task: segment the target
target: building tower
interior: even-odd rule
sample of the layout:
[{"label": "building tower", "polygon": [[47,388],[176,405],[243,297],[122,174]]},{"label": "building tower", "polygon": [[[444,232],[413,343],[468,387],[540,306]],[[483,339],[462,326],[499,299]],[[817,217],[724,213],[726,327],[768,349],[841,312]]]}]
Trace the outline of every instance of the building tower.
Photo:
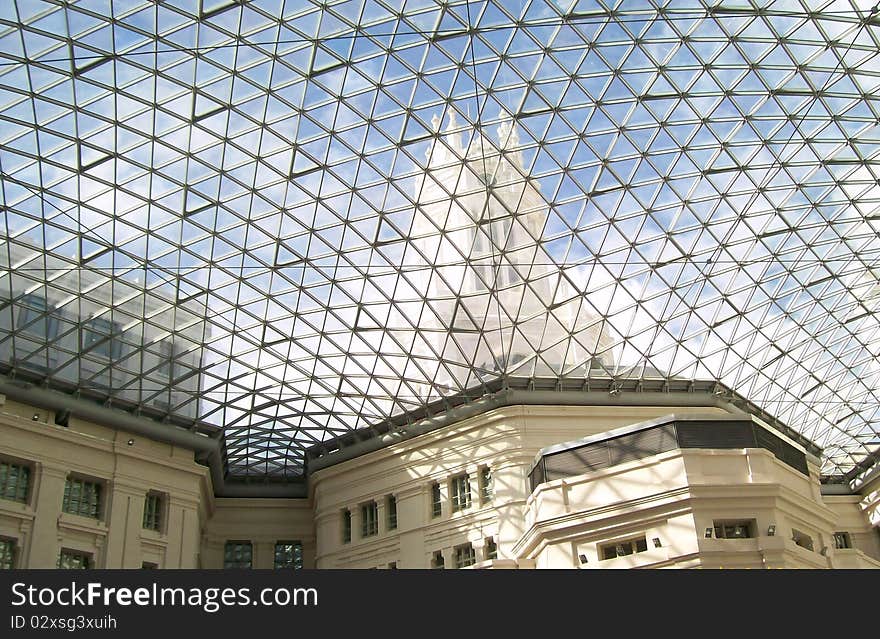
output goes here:
[{"label": "building tower", "polygon": [[496,129],[496,141],[489,140],[480,129],[465,143],[453,110],[444,133],[439,133],[441,119],[434,115],[435,142],[427,152],[427,169],[416,194],[417,208],[412,228],[413,242],[431,268],[424,271],[419,283],[427,293],[428,306],[419,326],[448,371],[449,386],[466,388],[480,381],[468,375],[495,377],[500,373],[524,377],[583,377],[589,374],[609,375],[613,364],[613,339],[603,321],[588,311],[581,292],[540,244],[550,207],[539,191],[540,185],[526,175],[516,124],[507,116]]}]

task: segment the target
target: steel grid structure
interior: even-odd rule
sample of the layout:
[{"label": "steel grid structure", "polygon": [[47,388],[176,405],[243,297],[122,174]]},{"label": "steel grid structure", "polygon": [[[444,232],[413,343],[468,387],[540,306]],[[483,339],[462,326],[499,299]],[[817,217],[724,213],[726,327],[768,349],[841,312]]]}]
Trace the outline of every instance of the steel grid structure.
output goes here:
[{"label": "steel grid structure", "polygon": [[306,447],[449,398],[473,395],[507,377],[629,384],[656,379],[717,380],[824,448],[824,473],[845,474],[880,448],[880,208],[880,14],[876,5],[855,0],[698,1],[498,0],[434,2],[258,0],[20,0],[0,3],[0,181],[4,229],[0,257],[0,359],[6,372],[223,436],[228,476],[285,479],[301,475]]}]

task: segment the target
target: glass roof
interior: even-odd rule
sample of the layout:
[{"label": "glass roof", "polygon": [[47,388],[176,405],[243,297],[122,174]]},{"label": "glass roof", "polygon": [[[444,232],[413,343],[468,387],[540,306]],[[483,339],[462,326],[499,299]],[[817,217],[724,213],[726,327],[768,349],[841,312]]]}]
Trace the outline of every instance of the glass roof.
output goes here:
[{"label": "glass roof", "polygon": [[224,436],[227,472],[235,477],[293,477],[301,474],[305,447],[412,410],[449,395],[472,394],[503,377],[621,380],[664,378],[718,380],[825,448],[825,473],[844,473],[880,446],[880,208],[880,41],[880,14],[872,2],[851,0],[617,2],[546,0],[304,2],[300,0],[52,1],[0,2],[0,180],[3,228],[0,243],[0,360],[3,371]]}]

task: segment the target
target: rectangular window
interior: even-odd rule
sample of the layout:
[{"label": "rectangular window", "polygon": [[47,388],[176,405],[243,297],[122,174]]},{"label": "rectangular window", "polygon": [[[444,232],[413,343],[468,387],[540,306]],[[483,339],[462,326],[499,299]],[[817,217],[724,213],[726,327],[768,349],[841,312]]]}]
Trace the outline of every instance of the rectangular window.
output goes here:
[{"label": "rectangular window", "polygon": [[0,461],[0,498],[27,504],[29,490],[30,470],[29,466],[4,461]]},{"label": "rectangular window", "polygon": [[173,380],[173,366],[174,350],[173,343],[169,340],[165,340],[159,343],[159,355],[160,363],[157,372],[158,376],[164,379]]},{"label": "rectangular window", "polygon": [[67,550],[61,550],[57,564],[57,568],[62,569],[90,569],[92,565],[91,555],[83,552]]},{"label": "rectangular window", "polygon": [[4,539],[0,538],[0,569],[6,570],[15,568],[16,541],[10,539]]},{"label": "rectangular window", "polygon": [[388,530],[395,530],[397,527],[397,508],[396,497],[393,495],[388,495],[386,499],[387,521]]},{"label": "rectangular window", "polygon": [[252,567],[252,543],[249,541],[227,541],[225,545],[224,556],[224,568],[248,569]]},{"label": "rectangular window", "polygon": [[45,297],[33,294],[27,294],[20,299],[19,330],[26,335],[40,338],[44,338],[48,341],[54,340],[57,336],[58,330],[58,323],[57,318],[53,316]]},{"label": "rectangular window", "polygon": [[453,512],[468,509],[471,505],[471,492],[469,475],[467,473],[453,477],[451,481],[452,505]]},{"label": "rectangular window", "polygon": [[159,343],[159,364],[156,371],[158,377],[171,383],[178,381],[189,371],[186,361],[186,345],[182,343],[175,343],[169,338]]},{"label": "rectangular window", "polygon": [[630,555],[647,551],[647,538],[643,535],[636,538],[605,544],[599,546],[599,553],[601,560],[613,559],[617,557]]},{"label": "rectangular window", "polygon": [[435,551],[432,557],[431,564],[431,569],[445,569],[445,561],[441,551]]},{"label": "rectangular window", "polygon": [[455,560],[457,568],[462,568],[476,564],[475,550],[472,544],[469,543],[455,548]]},{"label": "rectangular window", "polygon": [[497,545],[493,537],[489,537],[485,539],[485,543],[486,559],[492,560],[497,558]]},{"label": "rectangular window", "polygon": [[361,505],[361,511],[362,537],[368,537],[378,534],[378,504],[374,501]]},{"label": "rectangular window", "polygon": [[812,551],[814,550],[812,538],[811,536],[798,530],[794,529],[792,531],[792,538],[795,544],[808,550]]},{"label": "rectangular window", "polygon": [[163,500],[161,495],[156,493],[147,493],[145,500],[143,519],[143,528],[156,531],[160,531],[161,527],[162,512]]},{"label": "rectangular window", "polygon": [[754,520],[746,520],[742,521],[714,521],[714,534],[716,539],[733,539],[754,538],[755,523]]},{"label": "rectangular window", "polygon": [[347,543],[351,542],[352,532],[352,522],[351,511],[347,509],[342,511],[342,535],[343,543]]},{"label": "rectangular window", "polygon": [[151,562],[142,562],[142,569],[158,569],[158,564]]},{"label": "rectangular window", "polygon": [[97,519],[101,518],[102,483],[73,477],[68,477],[66,481],[62,507],[63,512]]},{"label": "rectangular window", "polygon": [[299,570],[303,569],[303,562],[302,543],[299,541],[280,541],[275,544],[274,561],[274,567],[277,569],[288,569]]},{"label": "rectangular window", "polygon": [[494,496],[494,489],[493,478],[491,470],[488,466],[480,467],[479,479],[481,502],[484,504],[491,502]]},{"label": "rectangular window", "polygon": [[850,534],[847,532],[835,532],[833,536],[836,549],[852,549],[852,544]]},{"label": "rectangular window", "polygon": [[442,501],[440,485],[437,481],[431,485],[432,514],[434,518],[440,517],[442,513]]},{"label": "rectangular window", "polygon": [[120,325],[102,317],[88,319],[83,322],[82,339],[82,352],[117,360],[121,353],[121,342],[118,336],[121,331]]},{"label": "rectangular window", "polygon": [[388,565],[388,569],[391,570],[396,570],[397,568],[397,562],[390,562]]}]

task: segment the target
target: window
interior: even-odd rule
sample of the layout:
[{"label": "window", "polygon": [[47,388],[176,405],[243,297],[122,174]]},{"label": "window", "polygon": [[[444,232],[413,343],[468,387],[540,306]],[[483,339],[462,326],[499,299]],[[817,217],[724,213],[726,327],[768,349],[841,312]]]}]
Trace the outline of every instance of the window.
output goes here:
[{"label": "window", "polygon": [[148,493],[146,496],[143,517],[143,528],[156,531],[161,531],[163,499],[161,495],[156,493]]},{"label": "window", "polygon": [[352,525],[351,510],[346,509],[342,511],[342,535],[343,543],[347,543],[351,542],[352,532]]},{"label": "window", "polygon": [[442,501],[440,485],[437,481],[431,485],[432,514],[434,518],[440,517],[442,513]]},{"label": "window", "polygon": [[397,507],[396,498],[393,494],[386,497],[387,521],[388,530],[395,530],[397,527]]},{"label": "window", "polygon": [[159,343],[159,355],[160,363],[157,369],[157,375],[172,382],[175,376],[174,363],[174,356],[175,352],[173,344],[170,340],[165,340]]},{"label": "window", "polygon": [[457,568],[462,568],[476,564],[475,550],[472,544],[469,543],[455,548],[455,562]]},{"label": "window", "polygon": [[55,424],[66,428],[69,427],[69,422],[70,412],[67,410],[60,411],[56,411],[54,419]]},{"label": "window", "polygon": [[486,466],[480,468],[479,478],[480,494],[482,503],[488,503],[493,499],[494,491],[493,476],[490,468]]},{"label": "window", "polygon": [[57,337],[58,329],[57,318],[52,316],[46,298],[35,294],[27,294],[22,297],[20,302],[19,325],[21,332],[34,337],[45,338],[48,342]]},{"label": "window", "polygon": [[397,562],[390,562],[388,565],[388,569],[391,570],[396,570],[397,568]]},{"label": "window", "polygon": [[121,352],[121,342],[118,336],[121,331],[120,325],[102,317],[87,320],[83,322],[82,339],[82,353],[89,353],[111,359],[119,359]]},{"label": "window", "polygon": [[754,538],[755,523],[753,519],[744,521],[714,521],[714,536],[718,539],[731,539]]},{"label": "window", "polygon": [[303,569],[303,560],[302,543],[299,541],[280,541],[275,544],[274,561],[274,567],[277,569],[290,569],[299,570]]},{"label": "window", "polygon": [[452,478],[451,486],[452,490],[452,506],[453,512],[468,509],[471,505],[471,493],[469,476],[466,473]]},{"label": "window", "polygon": [[647,551],[647,541],[645,535],[639,537],[612,543],[600,545],[599,550],[600,559],[603,560],[613,559],[618,557],[630,555]]},{"label": "window", "polygon": [[142,562],[142,569],[158,569],[158,565],[157,563],[149,562]]},{"label": "window", "polygon": [[186,363],[186,343],[175,343],[169,338],[159,343],[159,364],[156,370],[156,375],[163,380],[167,380],[170,383],[178,381],[190,370]]},{"label": "window", "polygon": [[0,539],[0,569],[6,570],[15,568],[16,541],[10,539]]},{"label": "window", "polygon": [[224,558],[224,568],[233,568],[248,569],[252,567],[252,545],[250,541],[227,541],[225,545]]},{"label": "window", "polygon": [[361,529],[362,537],[368,537],[378,534],[378,509],[376,501],[371,501],[361,506]]},{"label": "window", "polygon": [[432,557],[431,564],[431,569],[445,569],[445,561],[441,551],[435,551]]},{"label": "window", "polygon": [[795,544],[808,550],[813,551],[813,542],[811,536],[798,530],[794,529],[792,531],[792,539],[795,543]]},{"label": "window", "polygon": [[68,477],[66,481],[62,507],[63,512],[98,519],[101,515],[101,505],[102,483],[73,477]]},{"label": "window", "polygon": [[30,473],[30,467],[10,462],[0,461],[0,498],[23,503],[27,502],[28,496]]},{"label": "window", "polygon": [[497,559],[497,545],[493,537],[489,537],[485,539],[485,545],[486,559],[491,560]]},{"label": "window", "polygon": [[67,550],[61,550],[57,564],[57,568],[62,569],[88,569],[92,567],[91,555],[83,552]]},{"label": "window", "polygon": [[833,536],[835,548],[838,549],[852,549],[851,535],[847,532],[835,532]]}]

